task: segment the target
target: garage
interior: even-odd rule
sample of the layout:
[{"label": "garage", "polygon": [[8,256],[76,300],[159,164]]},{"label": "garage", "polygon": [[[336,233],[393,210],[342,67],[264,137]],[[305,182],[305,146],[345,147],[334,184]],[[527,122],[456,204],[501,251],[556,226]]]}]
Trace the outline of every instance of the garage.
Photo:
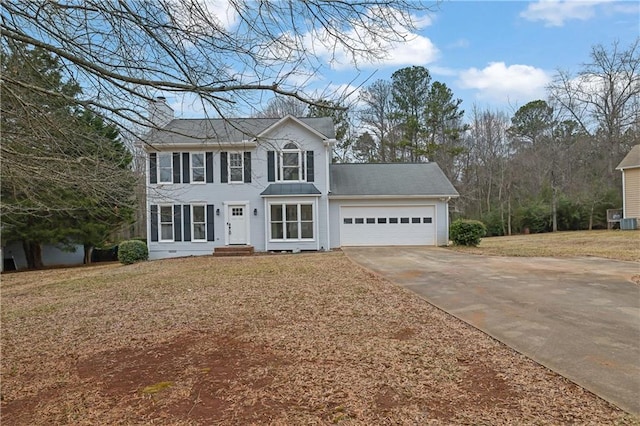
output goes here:
[{"label": "garage", "polygon": [[406,245],[436,245],[435,205],[377,205],[375,206],[340,206],[340,238],[342,246]]}]

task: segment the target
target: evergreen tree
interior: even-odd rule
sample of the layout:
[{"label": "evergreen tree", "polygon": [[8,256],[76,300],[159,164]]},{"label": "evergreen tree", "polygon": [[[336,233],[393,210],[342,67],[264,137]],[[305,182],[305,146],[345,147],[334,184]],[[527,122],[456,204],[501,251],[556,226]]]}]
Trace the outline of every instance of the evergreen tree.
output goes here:
[{"label": "evergreen tree", "polygon": [[[116,127],[106,124],[87,108],[78,106],[73,101],[81,91],[79,85],[71,79],[65,79],[62,65],[58,59],[40,48],[30,48],[14,43],[3,48],[1,67],[3,82],[1,87],[2,105],[1,121],[3,137],[0,160],[2,231],[3,244],[12,241],[22,241],[29,268],[42,267],[41,244],[57,244],[68,248],[79,242],[88,248],[103,241],[111,230],[128,219],[132,210],[132,190],[135,179],[130,169],[131,155],[121,142]],[[86,260],[90,260],[90,249],[85,255]]]}]

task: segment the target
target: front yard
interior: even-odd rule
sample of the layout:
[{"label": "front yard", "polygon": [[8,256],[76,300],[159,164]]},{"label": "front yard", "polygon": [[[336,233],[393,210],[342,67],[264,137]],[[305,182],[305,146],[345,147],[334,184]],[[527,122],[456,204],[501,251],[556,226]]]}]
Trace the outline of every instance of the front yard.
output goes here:
[{"label": "front yard", "polygon": [[418,297],[355,266],[340,252],[329,253],[225,258],[200,257],[141,263],[127,266],[114,265],[8,274],[2,276],[2,424],[15,424],[240,424],[576,424],[640,424],[639,420],[423,301]]}]

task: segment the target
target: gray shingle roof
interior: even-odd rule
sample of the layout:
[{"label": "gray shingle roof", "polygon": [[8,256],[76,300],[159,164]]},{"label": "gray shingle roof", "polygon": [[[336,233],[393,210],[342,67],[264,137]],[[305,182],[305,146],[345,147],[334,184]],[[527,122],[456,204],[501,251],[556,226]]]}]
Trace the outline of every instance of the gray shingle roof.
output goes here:
[{"label": "gray shingle roof", "polygon": [[277,184],[271,184],[259,195],[266,196],[293,195],[320,195],[321,193],[313,184],[309,183],[279,183]]},{"label": "gray shingle roof", "polygon": [[355,196],[372,195],[379,196],[383,195],[390,196],[449,196],[456,197],[460,195],[436,163],[381,163],[359,164],[332,164],[330,169],[331,175],[331,196]]},{"label": "gray shingle roof", "polygon": [[[207,143],[240,143],[254,138],[282,119],[276,118],[235,118],[231,119],[175,119],[170,122],[162,129],[152,131],[147,138],[147,142],[153,145],[173,145]],[[330,139],[335,138],[335,129],[332,119],[328,117],[321,117],[317,118],[296,118],[301,122]]]},{"label": "gray shingle roof", "polygon": [[618,171],[623,169],[640,167],[640,144],[635,145],[616,168]]}]

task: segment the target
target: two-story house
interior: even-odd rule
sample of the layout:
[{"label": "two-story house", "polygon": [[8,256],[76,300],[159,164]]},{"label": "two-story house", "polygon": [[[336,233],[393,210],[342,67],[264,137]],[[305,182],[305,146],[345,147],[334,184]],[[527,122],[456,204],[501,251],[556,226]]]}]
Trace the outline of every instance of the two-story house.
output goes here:
[{"label": "two-story house", "polygon": [[444,245],[448,243],[448,200],[459,195],[435,163],[417,164],[331,164],[332,148],[336,142],[334,126],[330,118],[298,118],[290,116],[279,119],[264,118],[220,119],[172,119],[173,113],[162,98],[153,104],[152,118],[163,121],[160,128],[151,132],[146,141],[148,187],[147,194],[148,232],[150,259],[210,254],[218,247],[249,244],[257,251],[284,251],[325,250],[347,245]]}]

